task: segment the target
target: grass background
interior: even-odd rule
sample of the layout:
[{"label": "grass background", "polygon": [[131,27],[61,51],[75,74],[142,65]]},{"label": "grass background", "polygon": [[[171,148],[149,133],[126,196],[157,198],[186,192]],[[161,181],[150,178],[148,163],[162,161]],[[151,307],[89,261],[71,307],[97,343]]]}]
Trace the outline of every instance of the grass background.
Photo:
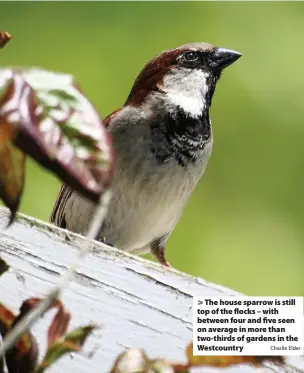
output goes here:
[{"label": "grass background", "polygon": [[[298,2],[115,2],[26,2],[0,2],[1,29],[9,31],[14,38],[1,53],[1,65],[39,66],[52,70],[72,73],[80,83],[84,91],[99,109],[103,117],[123,103],[137,74],[147,61],[162,50],[195,41],[205,41],[242,52],[243,56],[236,64],[226,70],[217,88],[211,112],[215,142],[214,150],[207,171],[195,192],[167,246],[168,259],[178,269],[251,295],[304,295],[304,200],[303,196],[304,182],[304,143],[303,102],[304,84],[303,65],[304,3]],[[60,183],[56,178],[29,160],[25,192],[20,211],[44,220],[48,220]]]}]

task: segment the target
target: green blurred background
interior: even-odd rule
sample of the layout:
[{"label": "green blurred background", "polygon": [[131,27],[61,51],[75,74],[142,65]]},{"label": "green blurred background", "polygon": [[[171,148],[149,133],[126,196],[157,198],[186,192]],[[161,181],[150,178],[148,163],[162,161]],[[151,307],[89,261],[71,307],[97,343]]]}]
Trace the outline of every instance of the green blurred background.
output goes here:
[{"label": "green blurred background", "polygon": [[[162,50],[195,41],[205,41],[242,52],[243,56],[236,64],[226,70],[217,88],[211,113],[215,144],[209,167],[171,238],[167,250],[169,261],[178,269],[251,295],[304,295],[304,200],[303,196],[304,184],[304,139],[303,108],[304,76],[303,69],[304,3],[244,2],[124,2],[8,3],[0,2],[1,30],[8,30],[13,36],[13,40],[1,53],[1,65],[39,66],[52,70],[72,73],[80,83],[84,91],[99,109],[103,117],[123,103],[137,74],[147,61]],[[22,212],[47,221],[59,187],[59,180],[29,160],[25,192],[21,207]]]}]

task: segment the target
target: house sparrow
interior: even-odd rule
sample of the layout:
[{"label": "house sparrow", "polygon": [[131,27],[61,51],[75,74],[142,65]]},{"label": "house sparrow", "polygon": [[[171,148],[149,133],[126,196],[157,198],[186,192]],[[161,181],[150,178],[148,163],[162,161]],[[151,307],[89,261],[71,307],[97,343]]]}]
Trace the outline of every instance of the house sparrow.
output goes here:
[{"label": "house sparrow", "polygon": [[[216,84],[223,69],[230,65],[240,58],[241,54],[235,51],[216,47],[207,43],[193,43],[165,51],[150,61],[139,74],[124,105],[106,118],[104,123],[111,135],[116,155],[116,164],[112,189],[113,195],[106,218],[101,227],[98,239],[110,245],[123,250],[140,254],[151,251],[161,264],[169,266],[165,256],[165,244],[180,218],[183,210],[190,196],[205,170],[211,153],[213,140],[209,111]],[[78,194],[66,185],[62,185],[61,189],[53,210],[50,221],[56,225],[84,235],[87,230],[94,211],[94,204]]]}]

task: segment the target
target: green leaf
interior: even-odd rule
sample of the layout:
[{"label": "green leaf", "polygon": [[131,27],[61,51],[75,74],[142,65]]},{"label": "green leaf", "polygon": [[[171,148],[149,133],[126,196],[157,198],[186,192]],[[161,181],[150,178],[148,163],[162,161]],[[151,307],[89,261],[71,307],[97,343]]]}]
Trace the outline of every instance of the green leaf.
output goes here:
[{"label": "green leaf", "polygon": [[69,333],[65,338],[66,341],[82,346],[84,343],[87,337],[91,334],[94,329],[96,329],[96,326],[91,324],[86,326],[80,327]]},{"label": "green leaf", "polygon": [[63,356],[66,354],[73,352],[79,352],[79,346],[69,342],[64,341],[66,340],[58,340],[49,348],[43,360],[39,365],[36,371],[36,373],[40,373],[44,372],[45,369],[49,367]]}]

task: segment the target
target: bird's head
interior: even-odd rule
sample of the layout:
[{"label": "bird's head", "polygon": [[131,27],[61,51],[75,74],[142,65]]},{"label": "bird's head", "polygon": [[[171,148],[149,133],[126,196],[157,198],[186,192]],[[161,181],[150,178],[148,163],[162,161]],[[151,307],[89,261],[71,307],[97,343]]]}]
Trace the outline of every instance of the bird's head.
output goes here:
[{"label": "bird's head", "polygon": [[189,44],[165,51],[147,63],[136,79],[128,98],[126,104],[139,107],[154,94],[162,94],[168,102],[180,107],[190,116],[194,117],[199,116],[201,112],[209,108],[216,84],[223,70],[241,57],[241,54],[235,51],[223,48],[216,47],[208,43],[190,43]]}]

